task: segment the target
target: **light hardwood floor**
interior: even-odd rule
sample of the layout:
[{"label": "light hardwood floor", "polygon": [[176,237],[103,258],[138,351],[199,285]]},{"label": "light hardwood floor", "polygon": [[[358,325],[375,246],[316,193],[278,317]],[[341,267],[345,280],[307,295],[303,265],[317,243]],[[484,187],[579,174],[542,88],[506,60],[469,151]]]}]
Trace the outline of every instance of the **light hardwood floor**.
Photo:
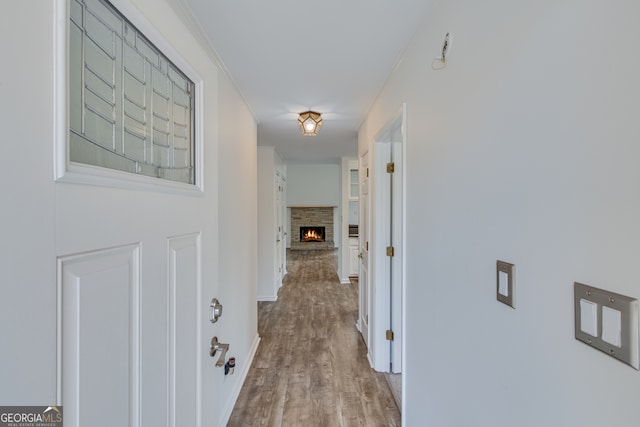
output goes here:
[{"label": "light hardwood floor", "polygon": [[366,348],[355,326],[357,315],[357,287],[340,284],[336,271],[336,251],[291,251],[288,256],[288,272],[276,302],[259,302],[258,307],[258,327],[261,343],[233,411],[228,426],[385,426],[400,426],[400,414],[383,374],[377,373],[371,369],[366,357]]}]

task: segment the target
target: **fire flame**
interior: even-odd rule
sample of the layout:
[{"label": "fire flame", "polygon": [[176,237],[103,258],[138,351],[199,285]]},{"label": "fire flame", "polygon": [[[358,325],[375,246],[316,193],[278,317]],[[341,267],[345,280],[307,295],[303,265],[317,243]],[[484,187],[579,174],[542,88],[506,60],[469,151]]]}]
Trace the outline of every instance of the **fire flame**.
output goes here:
[{"label": "fire flame", "polygon": [[314,230],[309,230],[308,232],[304,234],[304,238],[305,240],[316,239],[321,239],[321,236]]}]

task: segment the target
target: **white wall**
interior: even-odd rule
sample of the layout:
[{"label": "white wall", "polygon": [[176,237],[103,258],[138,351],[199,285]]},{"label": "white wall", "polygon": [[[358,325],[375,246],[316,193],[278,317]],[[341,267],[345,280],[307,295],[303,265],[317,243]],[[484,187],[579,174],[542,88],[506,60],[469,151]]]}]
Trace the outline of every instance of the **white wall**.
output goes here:
[{"label": "white wall", "polygon": [[259,256],[257,260],[258,264],[257,295],[258,301],[276,301],[279,285],[276,281],[276,262],[275,243],[277,239],[276,199],[275,176],[276,170],[284,167],[280,158],[273,147],[260,146],[257,150],[257,209],[259,213],[257,218],[258,224],[257,244]]},{"label": "white wall", "polygon": [[287,164],[287,201],[289,206],[340,206],[341,201],[340,166],[336,164],[311,164],[307,165],[295,164]]},{"label": "white wall", "polygon": [[[3,342],[0,354],[0,399],[3,405],[38,405],[42,402],[56,402],[56,362],[50,355],[56,353],[56,330],[55,317],[43,316],[39,313],[50,313],[51,305],[56,303],[55,230],[54,226],[55,204],[53,173],[53,96],[52,65],[53,1],[40,1],[37,7],[30,3],[14,2],[3,4],[3,11],[0,15],[0,53],[4,65],[0,79],[0,94],[5,101],[0,104],[0,121],[4,133],[3,140],[11,143],[5,145],[5,164],[0,170],[2,205],[0,212],[0,231],[3,243],[0,247],[0,334]],[[39,244],[33,245],[33,236],[39,237]],[[30,368],[21,370],[17,362]],[[28,165],[29,174],[24,173]]]},{"label": "white wall", "polygon": [[[406,100],[408,113],[407,176],[407,239],[405,384],[403,421],[406,426],[637,426],[640,373],[573,339],[573,282],[578,281],[640,298],[640,283],[636,269],[640,238],[640,169],[636,161],[640,156],[638,53],[640,35],[639,2],[579,0],[524,2],[467,0],[435,3],[367,117],[358,135],[361,150],[371,142],[381,123],[389,122]],[[516,310],[495,301],[495,262],[499,259],[517,264]],[[446,32],[452,35],[447,68],[433,72],[429,64],[438,55]]]},{"label": "white wall", "polygon": [[257,155],[257,127],[251,113],[233,85],[225,75],[220,75],[218,83],[220,112],[219,137],[219,174],[220,180],[219,195],[220,271],[220,299],[224,306],[223,316],[220,320],[221,333],[220,338],[230,341],[228,357],[236,357],[236,375],[225,377],[223,405],[225,416],[229,416],[241,387],[243,378],[240,374],[247,371],[258,343],[257,320]]}]

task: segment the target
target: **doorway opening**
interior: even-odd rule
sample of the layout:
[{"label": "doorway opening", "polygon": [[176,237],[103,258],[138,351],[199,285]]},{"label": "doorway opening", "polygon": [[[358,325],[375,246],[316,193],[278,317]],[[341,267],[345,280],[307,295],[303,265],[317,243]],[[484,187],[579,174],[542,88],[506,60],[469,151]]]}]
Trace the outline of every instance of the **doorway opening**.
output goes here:
[{"label": "doorway opening", "polygon": [[404,354],[404,260],[404,237],[406,233],[404,217],[405,207],[405,178],[404,167],[406,156],[406,106],[403,105],[400,112],[393,117],[376,135],[369,147],[373,149],[373,158],[368,177],[369,197],[361,199],[360,211],[368,214],[369,236],[368,251],[364,251],[361,270],[366,268],[368,275],[361,280],[360,287],[362,295],[366,295],[366,301],[362,301],[360,319],[368,319],[364,333],[368,334],[365,340],[372,367],[376,370],[389,374],[390,385],[396,394],[396,399],[401,407],[402,383],[402,369]]}]

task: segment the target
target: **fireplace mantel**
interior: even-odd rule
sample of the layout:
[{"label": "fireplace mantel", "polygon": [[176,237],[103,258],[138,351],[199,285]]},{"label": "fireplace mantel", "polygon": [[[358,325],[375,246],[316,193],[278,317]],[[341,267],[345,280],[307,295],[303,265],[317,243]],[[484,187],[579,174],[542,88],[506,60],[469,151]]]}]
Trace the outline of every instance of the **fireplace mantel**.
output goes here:
[{"label": "fireplace mantel", "polygon": [[339,206],[335,205],[289,205],[288,208],[336,208]]}]

